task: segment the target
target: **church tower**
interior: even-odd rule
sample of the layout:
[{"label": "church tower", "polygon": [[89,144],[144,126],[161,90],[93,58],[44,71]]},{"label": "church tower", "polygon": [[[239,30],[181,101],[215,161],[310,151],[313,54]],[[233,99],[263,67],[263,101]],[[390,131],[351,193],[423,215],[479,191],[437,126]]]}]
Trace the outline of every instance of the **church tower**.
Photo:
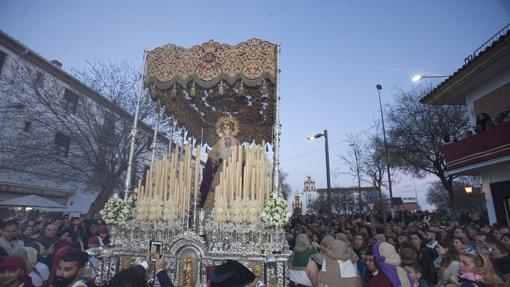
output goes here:
[{"label": "church tower", "polygon": [[293,209],[292,211],[293,213],[297,213],[302,214],[303,210],[303,207],[301,199],[301,195],[300,193],[296,193],[294,197],[293,205]]},{"label": "church tower", "polygon": [[305,177],[303,193],[304,193],[306,198],[305,203],[304,211],[308,213],[315,213],[316,211],[314,207],[313,206],[313,202],[318,199],[317,198],[317,191],[315,185],[315,180],[311,179],[312,178],[309,176]]}]

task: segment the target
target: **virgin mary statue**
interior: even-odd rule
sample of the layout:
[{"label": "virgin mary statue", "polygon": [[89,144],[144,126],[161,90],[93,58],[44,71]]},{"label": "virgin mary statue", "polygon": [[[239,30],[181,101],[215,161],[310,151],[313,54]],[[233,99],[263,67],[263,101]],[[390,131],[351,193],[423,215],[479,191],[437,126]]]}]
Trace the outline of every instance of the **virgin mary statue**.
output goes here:
[{"label": "virgin mary statue", "polygon": [[219,183],[222,170],[222,162],[230,157],[231,154],[234,147],[240,143],[237,137],[239,130],[239,123],[232,115],[218,118],[216,125],[216,132],[219,138],[208,155],[208,159],[204,168],[202,181],[200,187],[201,197],[200,206],[201,208],[212,209],[214,206],[214,194],[215,188]]}]

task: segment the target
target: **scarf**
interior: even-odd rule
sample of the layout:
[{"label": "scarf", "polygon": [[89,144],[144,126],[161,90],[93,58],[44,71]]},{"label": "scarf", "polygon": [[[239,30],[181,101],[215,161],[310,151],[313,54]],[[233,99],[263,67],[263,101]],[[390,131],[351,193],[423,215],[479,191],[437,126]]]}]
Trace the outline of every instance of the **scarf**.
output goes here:
[{"label": "scarf", "polygon": [[476,273],[471,272],[467,272],[460,275],[460,279],[461,278],[476,282],[483,282],[484,278],[483,279],[483,275]]}]

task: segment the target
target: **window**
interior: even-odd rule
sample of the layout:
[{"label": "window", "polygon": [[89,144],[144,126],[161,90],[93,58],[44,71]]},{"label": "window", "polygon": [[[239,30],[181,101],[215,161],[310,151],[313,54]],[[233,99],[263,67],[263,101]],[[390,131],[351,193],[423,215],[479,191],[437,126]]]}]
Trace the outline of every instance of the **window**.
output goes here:
[{"label": "window", "polygon": [[25,121],[24,124],[23,131],[25,132],[29,132],[31,130],[32,124],[30,121]]},{"label": "window", "polygon": [[55,146],[55,150],[57,155],[61,155],[65,157],[69,156],[68,155],[70,143],[70,137],[59,132],[57,132],[55,136],[55,143],[54,141]]},{"label": "window", "polygon": [[7,57],[7,54],[1,50],[0,51],[0,76],[3,69],[4,64]]},{"label": "window", "polygon": [[114,138],[115,134],[114,130],[115,124],[115,115],[111,113],[106,112],[104,115],[103,120],[103,125],[99,127],[98,132],[98,139],[100,143],[106,146],[111,147],[114,145]]},{"label": "window", "polygon": [[103,122],[103,127],[111,133],[115,126],[115,115],[112,113],[106,112],[104,113]]},{"label": "window", "polygon": [[65,110],[74,114],[76,113],[79,99],[79,96],[75,93],[67,89],[66,89],[64,94],[63,101],[62,103]]}]

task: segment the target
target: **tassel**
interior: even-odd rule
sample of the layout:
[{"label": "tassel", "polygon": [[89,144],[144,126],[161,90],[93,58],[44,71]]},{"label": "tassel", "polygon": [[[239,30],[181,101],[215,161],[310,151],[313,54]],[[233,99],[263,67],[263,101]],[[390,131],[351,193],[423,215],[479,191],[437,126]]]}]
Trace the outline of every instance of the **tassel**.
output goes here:
[{"label": "tassel", "polygon": [[191,97],[195,97],[196,93],[195,81],[194,83],[193,81],[192,86],[190,92]]},{"label": "tassel", "polygon": [[239,93],[240,95],[244,95],[244,85],[242,81],[241,79],[239,89]]},{"label": "tassel", "polygon": [[261,90],[263,94],[264,92],[264,94],[268,92],[268,91],[265,79],[263,79]]},{"label": "tassel", "polygon": [[173,86],[171,93],[171,97],[173,98],[176,97],[177,91],[177,84],[176,82]]},{"label": "tassel", "polygon": [[220,96],[223,96],[224,92],[224,86],[222,81],[220,81],[218,92]]}]

